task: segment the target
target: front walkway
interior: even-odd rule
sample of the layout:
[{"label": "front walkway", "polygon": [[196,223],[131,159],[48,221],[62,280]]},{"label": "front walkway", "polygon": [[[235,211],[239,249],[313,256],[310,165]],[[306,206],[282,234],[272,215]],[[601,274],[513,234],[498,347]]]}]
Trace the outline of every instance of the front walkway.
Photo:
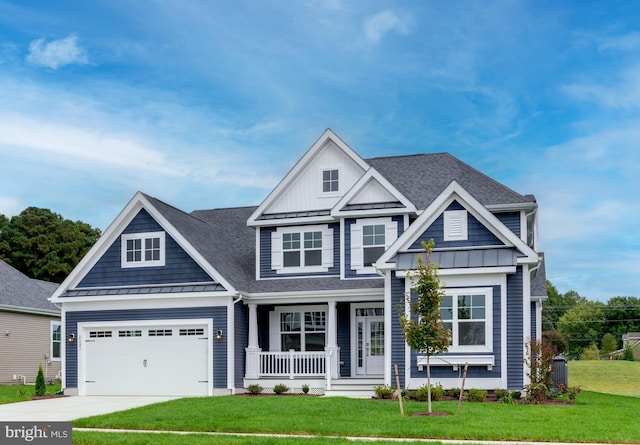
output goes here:
[{"label": "front walkway", "polygon": [[123,396],[71,396],[4,404],[0,405],[0,420],[5,421],[69,421],[84,417],[105,414],[172,400],[179,397]]}]

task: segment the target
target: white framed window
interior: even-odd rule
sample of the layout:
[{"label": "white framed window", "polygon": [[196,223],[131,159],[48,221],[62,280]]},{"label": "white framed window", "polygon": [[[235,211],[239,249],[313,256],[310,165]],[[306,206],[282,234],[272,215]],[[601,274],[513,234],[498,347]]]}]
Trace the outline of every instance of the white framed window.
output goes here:
[{"label": "white framed window", "polygon": [[339,193],[339,169],[322,169],[322,193]]},{"label": "white framed window", "polygon": [[61,347],[62,339],[61,322],[51,321],[51,348],[50,357],[52,361],[56,361],[61,360]]},{"label": "white framed window", "polygon": [[321,226],[310,226],[286,227],[278,228],[272,235],[272,269],[280,273],[325,272],[333,265],[333,230],[326,225]]},{"label": "white framed window", "polygon": [[351,227],[351,268],[358,273],[366,274],[375,273],[374,263],[389,247],[397,238],[397,222],[393,221],[389,216],[382,218],[374,218],[358,220]]},{"label": "white framed window", "polygon": [[315,307],[282,307],[270,312],[270,351],[287,351],[291,350],[302,351],[324,351],[326,342],[326,307],[319,306]]},{"label": "white framed window", "polygon": [[121,237],[121,264],[123,268],[165,266],[165,232],[150,232],[146,233],[123,234]]},{"label": "white framed window", "polygon": [[467,211],[465,210],[444,211],[444,241],[450,241],[467,240],[468,236]]},{"label": "white framed window", "polygon": [[492,288],[462,288],[460,289],[446,289],[440,307],[442,321],[445,327],[451,330],[451,343],[449,348],[450,352],[492,351],[492,298],[493,292]]}]

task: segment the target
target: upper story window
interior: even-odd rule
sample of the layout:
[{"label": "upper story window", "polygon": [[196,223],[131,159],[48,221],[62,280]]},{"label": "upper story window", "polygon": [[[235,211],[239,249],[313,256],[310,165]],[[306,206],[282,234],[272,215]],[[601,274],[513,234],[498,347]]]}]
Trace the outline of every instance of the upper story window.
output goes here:
[{"label": "upper story window", "polygon": [[322,189],[323,193],[330,193],[339,191],[339,170],[335,169],[322,170]]},{"label": "upper story window", "polygon": [[444,211],[444,241],[452,241],[467,240],[468,236],[467,211],[465,210]]},{"label": "upper story window", "polygon": [[333,266],[333,230],[325,226],[291,227],[278,228],[272,235],[272,269],[280,273],[321,272],[327,272],[328,268]]},{"label": "upper story window", "polygon": [[61,341],[62,337],[61,330],[61,325],[59,322],[55,322],[51,321],[51,360],[57,361],[61,359]]},{"label": "upper story window", "polygon": [[165,266],[165,232],[152,232],[150,233],[145,233],[123,234],[121,238],[122,257],[121,262],[122,267],[140,267],[161,266]]},{"label": "upper story window", "polygon": [[492,288],[474,289],[446,290],[440,306],[441,314],[441,319],[446,328],[450,329],[452,338],[449,350],[453,352],[476,351],[491,351],[491,334],[492,330],[491,313],[492,306],[491,302]]},{"label": "upper story window", "polygon": [[352,224],[350,230],[350,243],[351,261],[350,268],[360,274],[370,274],[375,273],[375,269],[373,265],[384,252],[397,238],[397,222],[393,221],[391,217],[385,217],[381,218],[371,218],[359,220]]}]

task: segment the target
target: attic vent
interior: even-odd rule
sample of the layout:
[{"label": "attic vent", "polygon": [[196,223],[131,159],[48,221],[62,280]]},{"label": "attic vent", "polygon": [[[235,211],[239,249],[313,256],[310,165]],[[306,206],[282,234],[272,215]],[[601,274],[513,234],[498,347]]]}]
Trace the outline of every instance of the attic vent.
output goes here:
[{"label": "attic vent", "polygon": [[444,211],[444,241],[450,241],[467,240],[468,238],[467,223],[467,210],[456,210],[452,211]]},{"label": "attic vent", "polygon": [[204,329],[202,328],[190,328],[188,329],[180,329],[179,331],[179,335],[182,336],[200,336],[204,335]]}]

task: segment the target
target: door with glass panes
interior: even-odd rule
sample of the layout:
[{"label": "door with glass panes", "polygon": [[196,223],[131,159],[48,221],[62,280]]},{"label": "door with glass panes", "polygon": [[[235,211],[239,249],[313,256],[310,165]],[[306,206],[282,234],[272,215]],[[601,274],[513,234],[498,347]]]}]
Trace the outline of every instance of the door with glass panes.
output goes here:
[{"label": "door with glass panes", "polygon": [[384,323],[383,308],[379,307],[369,307],[365,308],[356,308],[355,326],[356,362],[356,374],[361,376],[374,375],[382,375],[384,372]]}]

